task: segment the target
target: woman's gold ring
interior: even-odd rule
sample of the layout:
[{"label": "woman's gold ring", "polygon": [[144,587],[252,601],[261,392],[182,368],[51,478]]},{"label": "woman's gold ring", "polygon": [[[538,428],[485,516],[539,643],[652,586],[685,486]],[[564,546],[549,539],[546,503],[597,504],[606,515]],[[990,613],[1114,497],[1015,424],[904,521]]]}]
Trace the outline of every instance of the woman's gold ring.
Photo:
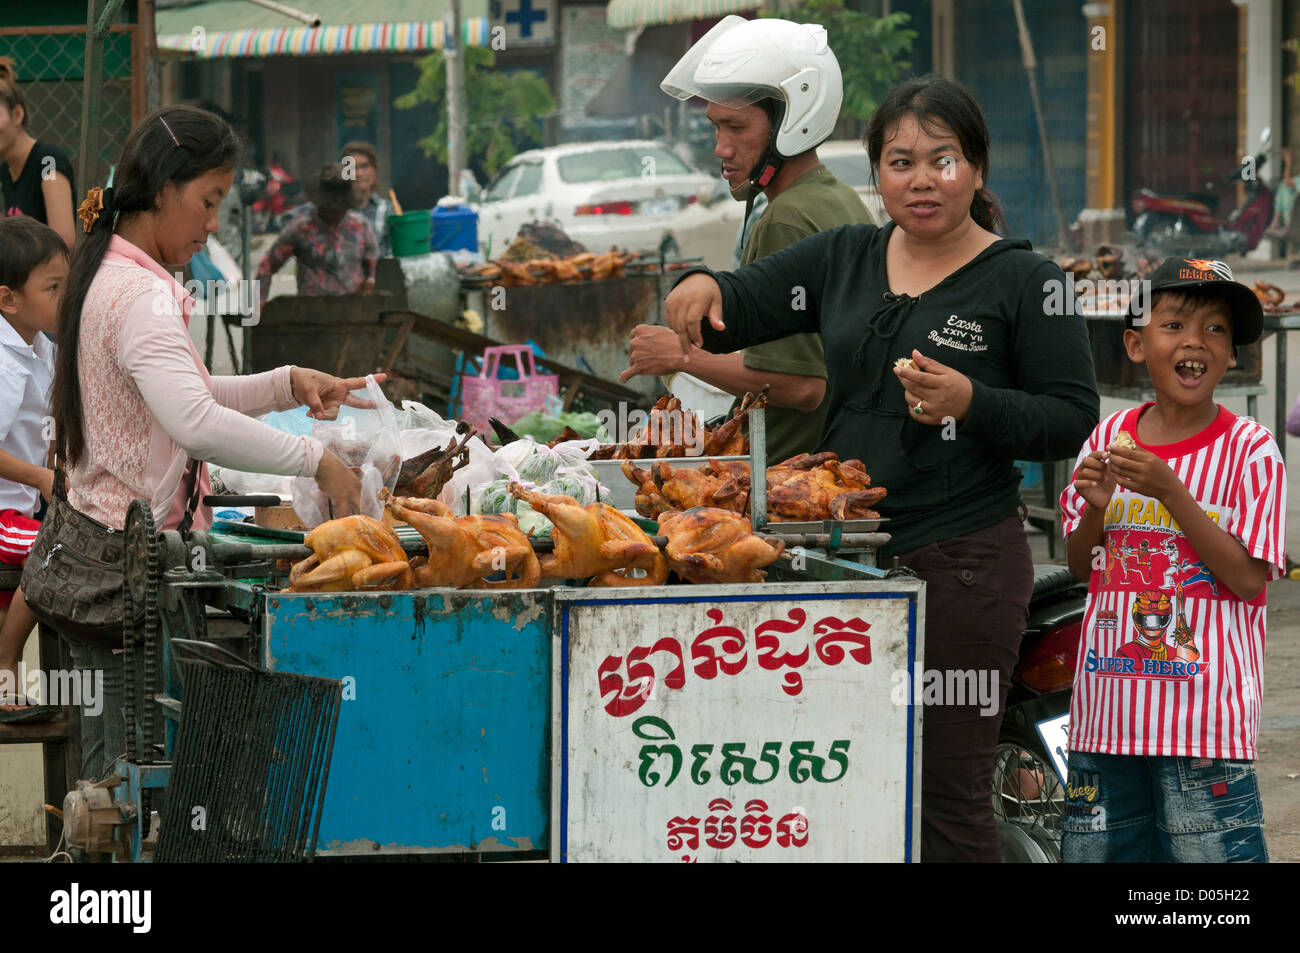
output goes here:
[{"label": "woman's gold ring", "polygon": [[919,400],[917,404],[913,409],[912,407],[912,412],[918,416],[923,414],[923,410],[922,407],[923,401]]}]

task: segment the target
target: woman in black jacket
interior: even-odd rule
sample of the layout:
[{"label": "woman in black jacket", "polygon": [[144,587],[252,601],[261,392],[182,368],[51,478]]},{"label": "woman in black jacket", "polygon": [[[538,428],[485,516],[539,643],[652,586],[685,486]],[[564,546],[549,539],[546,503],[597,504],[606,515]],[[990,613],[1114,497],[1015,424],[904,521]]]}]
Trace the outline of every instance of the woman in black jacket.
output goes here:
[{"label": "woman in black jacket", "polygon": [[999,861],[1000,855],[992,807],[992,755],[1032,591],[1033,567],[1019,506],[1017,459],[1049,461],[1074,456],[1099,419],[1099,402],[1085,322],[1063,306],[1064,275],[1052,261],[1031,251],[1029,243],[998,238],[999,208],[985,187],[990,143],[980,106],[964,88],[935,75],[905,81],[891,90],[870,120],[865,144],[890,221],[885,227],[848,226],[815,235],[733,273],[687,274],[665,300],[666,321],[689,347],[724,353],[801,332],[821,332],[827,357],[829,413],[819,448],[865,461],[874,483],[890,492],[878,506],[893,536],[880,555],[897,557],[926,581],[925,670],[997,675],[998,709],[984,714],[976,704],[927,706],[923,715],[922,861]]}]

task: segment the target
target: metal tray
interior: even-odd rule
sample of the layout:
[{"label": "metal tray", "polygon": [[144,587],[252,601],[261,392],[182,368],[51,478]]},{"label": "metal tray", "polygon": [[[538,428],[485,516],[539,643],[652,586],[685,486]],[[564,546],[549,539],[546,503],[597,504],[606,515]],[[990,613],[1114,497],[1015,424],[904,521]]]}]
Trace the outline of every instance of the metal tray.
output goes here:
[{"label": "metal tray", "polygon": [[770,533],[788,533],[831,534],[837,526],[841,533],[861,533],[878,531],[882,525],[889,522],[888,517],[878,519],[860,519],[840,521],[833,520],[790,522],[768,522],[758,531]]},{"label": "metal tray", "polygon": [[[622,472],[623,459],[615,460],[587,460],[588,465],[594,469],[601,484],[610,489],[611,497],[602,496],[602,500],[620,510],[634,511],[637,487]],[[752,462],[749,455],[719,455],[711,457],[705,456],[636,459],[629,461],[638,468],[647,469],[654,463],[666,463],[676,468],[698,468],[712,460],[722,462],[733,461]]]}]

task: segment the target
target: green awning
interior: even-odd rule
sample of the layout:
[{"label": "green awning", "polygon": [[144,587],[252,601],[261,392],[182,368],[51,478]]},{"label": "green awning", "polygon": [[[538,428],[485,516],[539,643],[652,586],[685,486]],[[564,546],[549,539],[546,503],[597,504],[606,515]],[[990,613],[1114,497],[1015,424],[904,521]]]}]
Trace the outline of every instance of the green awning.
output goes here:
[{"label": "green awning", "polygon": [[764,0],[610,0],[607,9],[607,26],[616,29],[628,29],[690,21],[697,19],[719,18],[729,14],[755,11],[764,7]]},{"label": "green awning", "polygon": [[[295,19],[242,0],[213,0],[184,6],[158,7],[155,17],[158,50],[187,54],[200,58],[294,56],[346,53],[419,51],[441,49],[445,43],[444,0],[369,0],[363,4],[352,0],[285,0],[292,8],[321,17],[321,27],[311,27]],[[487,15],[487,0],[463,0],[461,7],[462,42],[466,45],[487,46],[491,25]]]}]

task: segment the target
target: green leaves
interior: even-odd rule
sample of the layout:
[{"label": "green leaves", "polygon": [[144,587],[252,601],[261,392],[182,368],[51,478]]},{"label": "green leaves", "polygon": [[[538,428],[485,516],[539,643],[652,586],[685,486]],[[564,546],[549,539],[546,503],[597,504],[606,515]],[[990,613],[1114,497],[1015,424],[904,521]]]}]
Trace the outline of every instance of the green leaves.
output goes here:
[{"label": "green leaves", "polygon": [[906,28],[911,16],[901,12],[879,17],[847,9],[843,0],[806,0],[796,8],[762,15],[779,17],[799,22],[820,24],[827,29],[829,44],[841,67],[844,93],[841,115],[864,120],[868,118],[888,89],[898,81],[902,72],[912,66],[908,57],[917,32]]},{"label": "green leaves", "polygon": [[[506,71],[495,68],[495,53],[486,47],[464,47],[467,112],[467,163],[492,175],[519,151],[544,144],[542,120],[556,111],[557,105],[544,80],[529,69]],[[407,110],[429,102],[439,108],[438,121],[433,131],[418,142],[425,153],[446,164],[448,157],[448,128],[445,108],[447,83],[445,59],[440,52],[435,52],[419,61],[421,74],[415,89],[395,99],[394,106]]]}]

